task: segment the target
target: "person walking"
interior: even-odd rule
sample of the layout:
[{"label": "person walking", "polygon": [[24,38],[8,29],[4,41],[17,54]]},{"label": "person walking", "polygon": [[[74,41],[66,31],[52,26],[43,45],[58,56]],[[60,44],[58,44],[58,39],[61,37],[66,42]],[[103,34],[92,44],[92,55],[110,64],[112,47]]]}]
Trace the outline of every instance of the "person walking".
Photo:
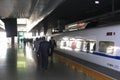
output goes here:
[{"label": "person walking", "polygon": [[39,39],[37,37],[34,42],[34,50],[36,54],[37,54],[39,47]]},{"label": "person walking", "polygon": [[50,50],[49,52],[50,48],[50,46],[49,42],[45,40],[45,37],[42,37],[42,41],[40,43],[39,47],[39,51],[41,55],[41,66],[43,70],[46,70],[48,67],[48,57],[50,53],[49,54]]},{"label": "person walking", "polygon": [[41,38],[36,38],[36,40],[34,42],[34,49],[36,58],[38,63],[40,63],[41,56],[39,50],[39,45],[41,41]]},{"label": "person walking", "polygon": [[56,46],[56,42],[52,36],[49,42],[50,46],[50,51],[51,63],[53,63],[53,55],[54,49]]}]

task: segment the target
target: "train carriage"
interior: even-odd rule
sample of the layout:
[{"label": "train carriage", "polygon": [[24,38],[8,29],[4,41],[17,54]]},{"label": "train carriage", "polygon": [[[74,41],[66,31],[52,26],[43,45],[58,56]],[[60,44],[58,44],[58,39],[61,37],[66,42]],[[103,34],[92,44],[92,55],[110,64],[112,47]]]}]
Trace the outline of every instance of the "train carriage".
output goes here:
[{"label": "train carriage", "polygon": [[57,46],[56,50],[61,51],[63,51],[65,53],[81,59],[92,62],[99,65],[112,69],[118,71],[120,71],[120,29],[119,31],[120,27],[120,24],[116,25],[106,26],[101,27],[91,28],[82,30],[78,30],[69,32],[62,33],[55,36],[53,37],[55,38],[57,42]]}]

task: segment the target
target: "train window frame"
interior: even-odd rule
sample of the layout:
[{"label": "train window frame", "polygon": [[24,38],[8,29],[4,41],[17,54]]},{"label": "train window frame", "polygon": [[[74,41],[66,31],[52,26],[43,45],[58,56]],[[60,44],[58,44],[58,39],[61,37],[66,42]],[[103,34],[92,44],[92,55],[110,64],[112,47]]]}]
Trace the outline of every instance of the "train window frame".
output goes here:
[{"label": "train window frame", "polygon": [[90,47],[86,49],[89,49],[87,51],[92,53],[92,52],[96,51],[96,41],[88,41],[89,46],[87,47]]},{"label": "train window frame", "polygon": [[82,51],[84,51],[88,53],[94,53],[92,52],[96,51],[96,41],[90,40],[85,40],[81,43],[83,43],[82,46]]},{"label": "train window frame", "polygon": [[115,43],[112,41],[99,41],[99,47],[98,51],[103,53],[111,55],[114,54],[114,47]]}]

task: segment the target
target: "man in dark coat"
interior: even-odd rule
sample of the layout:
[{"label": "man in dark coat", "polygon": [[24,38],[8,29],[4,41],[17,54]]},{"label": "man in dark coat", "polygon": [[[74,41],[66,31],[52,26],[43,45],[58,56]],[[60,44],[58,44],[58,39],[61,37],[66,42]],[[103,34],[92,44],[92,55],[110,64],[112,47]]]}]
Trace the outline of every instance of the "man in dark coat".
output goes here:
[{"label": "man in dark coat", "polygon": [[53,63],[53,56],[54,48],[56,47],[56,43],[54,39],[53,38],[52,36],[50,42],[49,40],[50,45],[51,51],[50,51],[51,63]]},{"label": "man in dark coat", "polygon": [[43,37],[41,42],[40,43],[39,47],[39,51],[41,55],[42,60],[41,58],[42,62],[41,60],[41,67],[44,69],[42,70],[46,70],[48,67],[48,57],[50,53],[49,54],[50,46],[49,42],[45,40],[45,37]]}]

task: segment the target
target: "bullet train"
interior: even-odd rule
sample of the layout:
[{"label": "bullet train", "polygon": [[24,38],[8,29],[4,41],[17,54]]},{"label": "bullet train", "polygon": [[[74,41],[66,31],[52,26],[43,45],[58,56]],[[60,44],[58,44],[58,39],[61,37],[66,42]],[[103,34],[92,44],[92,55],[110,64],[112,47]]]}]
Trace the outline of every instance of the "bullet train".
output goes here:
[{"label": "bullet train", "polygon": [[103,26],[99,26],[92,28],[85,29],[81,30],[71,31],[66,32],[55,35],[54,34],[55,41],[56,39],[57,46],[56,50],[60,51],[66,54],[71,55],[78,58],[94,63],[108,68],[116,71],[120,71],[120,24],[116,24],[116,25]]}]

